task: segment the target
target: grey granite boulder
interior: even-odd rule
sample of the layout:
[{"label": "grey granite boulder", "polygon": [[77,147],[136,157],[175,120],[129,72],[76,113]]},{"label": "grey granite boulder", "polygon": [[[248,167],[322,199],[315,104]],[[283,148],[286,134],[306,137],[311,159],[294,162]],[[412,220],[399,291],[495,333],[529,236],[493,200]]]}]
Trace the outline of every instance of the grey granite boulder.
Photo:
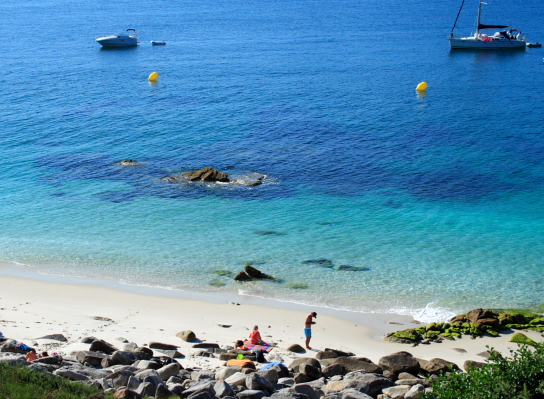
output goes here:
[{"label": "grey granite boulder", "polygon": [[185,390],[184,386],[182,384],[178,383],[175,383],[171,384],[167,384],[167,386],[170,392],[174,395],[179,397],[183,397],[183,393]]},{"label": "grey granite boulder", "polygon": [[320,397],[324,395],[322,391],[311,386],[307,384],[297,384],[293,386],[294,387],[283,389],[279,392],[286,392],[284,391],[297,393],[306,395],[308,399],[320,399]]},{"label": "grey granite boulder", "polygon": [[354,389],[348,389],[341,392],[341,399],[374,399],[370,396]]},{"label": "grey granite boulder", "polygon": [[153,341],[148,344],[149,348],[154,349],[173,350],[177,350],[178,347],[175,345],[158,342]]},{"label": "grey granite boulder", "polygon": [[308,376],[310,381],[312,381],[322,377],[322,373],[320,368],[315,367],[307,363],[302,363],[304,364],[299,365],[299,373],[306,374],[304,375]]},{"label": "grey granite boulder", "polygon": [[303,364],[308,364],[319,369],[321,369],[321,365],[319,361],[313,358],[303,357],[295,359],[289,366],[289,370],[290,368],[294,373],[298,373],[299,371],[299,366]]},{"label": "grey granite boulder", "polygon": [[76,357],[78,362],[82,364],[86,364],[87,363],[95,367],[97,367],[101,366],[102,359],[109,357],[105,354],[101,352],[85,351],[78,351]]},{"label": "grey granite boulder", "polygon": [[215,379],[218,380],[224,380],[233,375],[238,371],[236,369],[226,366],[225,367],[221,367],[215,374]]},{"label": "grey granite boulder", "polygon": [[416,399],[421,396],[421,393],[425,391],[425,387],[421,384],[417,384],[417,385],[412,386],[408,392],[404,395],[404,399]]},{"label": "grey granite boulder", "polygon": [[224,381],[220,380],[215,383],[214,388],[215,396],[219,398],[222,398],[230,396],[235,396],[234,391],[230,385]]},{"label": "grey granite boulder", "polygon": [[371,373],[375,373],[382,374],[382,368],[375,364],[370,361],[355,358],[345,357],[338,357],[333,360],[333,364],[338,364],[342,365],[344,374],[345,373],[361,370]]},{"label": "grey granite boulder", "polygon": [[158,369],[157,372],[159,376],[163,381],[167,381],[170,377],[175,376],[178,374],[181,368],[180,364],[176,362],[173,362]]},{"label": "grey granite boulder", "polygon": [[246,374],[240,372],[236,372],[236,373],[232,375],[225,380],[231,387],[235,388],[241,386],[247,388],[246,385]]},{"label": "grey granite boulder", "polygon": [[166,399],[172,396],[171,392],[170,392],[166,386],[161,384],[156,387],[156,389],[154,397],[156,399]]},{"label": "grey granite boulder", "polygon": [[215,381],[212,382],[210,381],[207,382],[199,383],[186,389],[184,392],[184,397],[188,397],[196,393],[204,392],[208,392],[212,397],[215,396],[214,385],[215,385]]},{"label": "grey granite boulder", "polygon": [[384,370],[388,370],[392,372],[397,375],[402,372],[407,372],[413,374],[417,374],[420,369],[420,365],[417,359],[413,357],[410,353],[403,351],[397,352],[387,356],[380,358],[379,362],[379,366]]},{"label": "grey granite boulder", "polygon": [[73,381],[85,381],[89,379],[88,377],[82,374],[69,369],[68,369],[60,368],[62,369],[55,370],[52,374],[59,376],[69,379]]},{"label": "grey granite boulder", "polygon": [[324,359],[338,358],[339,357],[337,353],[330,351],[322,351],[317,353],[315,358],[319,360]]},{"label": "grey granite boulder", "polygon": [[326,377],[327,378],[329,378],[336,375],[340,375],[343,373],[343,369],[342,365],[338,364],[335,363],[322,369],[322,375]]},{"label": "grey granite boulder", "polygon": [[383,394],[387,395],[388,398],[395,399],[403,399],[406,393],[407,394],[408,393],[411,387],[409,386],[396,386],[392,387],[386,388],[382,390]]},{"label": "grey granite boulder", "polygon": [[[116,389],[118,389],[121,387],[128,387],[129,383],[129,380],[134,379],[135,379],[132,372],[124,370],[120,370],[119,372],[114,373],[113,377],[108,379],[111,381],[111,385]],[[136,389],[136,388],[138,388],[133,386],[137,384],[138,380],[136,378],[136,382],[132,381],[132,387]]]},{"label": "grey granite boulder", "polygon": [[269,368],[269,369],[262,370],[258,370],[256,373],[264,378],[268,381],[274,384],[278,382],[279,377],[278,372],[277,370],[273,368]]},{"label": "grey granite boulder", "polygon": [[111,354],[118,350],[116,347],[103,340],[99,340],[92,341],[89,351],[96,352],[102,352],[107,354]]},{"label": "grey granite boulder", "polygon": [[269,392],[274,392],[275,390],[274,384],[264,378],[260,375],[256,373],[246,374],[246,387],[250,390],[265,390]]},{"label": "grey granite boulder", "polygon": [[156,391],[156,387],[152,384],[148,382],[142,382],[135,392],[142,396],[140,397],[145,397],[150,396],[148,397],[153,397]]},{"label": "grey granite boulder", "polygon": [[248,389],[237,394],[236,397],[240,399],[261,399],[266,396],[267,396],[266,393],[260,390],[254,390]]},{"label": "grey granite boulder", "polygon": [[202,391],[200,392],[196,392],[188,396],[187,399],[212,399],[215,397],[207,391]]}]

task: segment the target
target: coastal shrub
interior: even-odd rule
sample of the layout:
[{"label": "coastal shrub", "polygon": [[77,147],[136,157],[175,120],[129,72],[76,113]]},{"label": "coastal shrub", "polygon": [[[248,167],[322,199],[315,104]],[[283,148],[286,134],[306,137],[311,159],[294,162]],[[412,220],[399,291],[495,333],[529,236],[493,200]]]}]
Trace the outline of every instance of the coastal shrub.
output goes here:
[{"label": "coastal shrub", "polygon": [[544,345],[539,343],[533,351],[525,345],[516,350],[510,350],[510,357],[505,357],[489,347],[490,357],[488,364],[479,369],[472,368],[469,373],[455,372],[448,377],[444,376],[437,380],[433,385],[433,392],[424,394],[422,398],[427,399],[457,399],[461,398],[480,399],[544,399]]},{"label": "coastal shrub", "polygon": [[111,393],[106,394],[99,389],[87,386],[80,383],[75,383],[61,377],[53,376],[30,369],[22,365],[11,365],[6,362],[0,362],[0,398],[21,399],[99,399],[114,398]]}]

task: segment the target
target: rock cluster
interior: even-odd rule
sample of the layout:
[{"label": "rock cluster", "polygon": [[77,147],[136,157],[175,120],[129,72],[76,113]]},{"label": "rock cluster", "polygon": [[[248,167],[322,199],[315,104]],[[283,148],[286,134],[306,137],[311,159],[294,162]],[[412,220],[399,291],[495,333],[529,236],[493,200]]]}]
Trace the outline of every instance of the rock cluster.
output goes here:
[{"label": "rock cluster", "polygon": [[[125,343],[121,349],[94,337],[82,340],[90,344],[89,350],[81,351],[69,356],[49,356],[27,363],[23,353],[11,351],[14,341],[6,339],[0,348],[4,353],[0,360],[12,363],[22,363],[35,370],[55,375],[112,392],[115,398],[151,398],[160,399],[174,397],[192,399],[260,399],[267,397],[274,399],[384,399],[415,398],[423,392],[430,392],[432,383],[438,375],[458,369],[457,365],[442,359],[423,360],[415,358],[408,352],[398,352],[381,358],[377,364],[364,357],[356,357],[351,353],[328,348],[314,358],[298,357],[287,367],[279,362],[270,363],[258,370],[254,363],[238,366],[224,365],[213,370],[200,370],[184,368],[175,360],[177,346],[158,342],[150,342],[148,346],[139,346],[134,343]],[[250,358],[252,354],[238,349],[222,348],[217,344],[204,342],[192,345],[200,351],[192,355],[202,356],[206,353],[226,361],[241,353]],[[168,353],[173,356],[153,356],[157,353]],[[192,331],[185,331],[183,336],[189,336]]]},{"label": "rock cluster", "polygon": [[466,314],[459,315],[454,317],[447,323],[431,323],[427,326],[421,326],[391,333],[385,336],[384,340],[390,342],[412,344],[428,344],[435,341],[439,342],[443,339],[451,339],[460,338],[463,333],[474,337],[486,334],[497,337],[501,331],[509,329],[515,329],[532,330],[541,332],[544,331],[544,318],[540,315],[535,313],[525,312],[525,314],[514,312],[508,313],[504,312],[500,313],[489,309],[485,310],[478,308],[470,311]]}]

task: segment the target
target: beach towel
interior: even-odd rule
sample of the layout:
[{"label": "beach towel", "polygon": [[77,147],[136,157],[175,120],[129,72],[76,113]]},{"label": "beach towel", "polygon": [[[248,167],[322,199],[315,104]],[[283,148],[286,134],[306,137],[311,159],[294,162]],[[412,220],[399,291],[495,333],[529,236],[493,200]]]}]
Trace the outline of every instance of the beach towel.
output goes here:
[{"label": "beach towel", "polygon": [[244,347],[251,351],[255,352],[258,351],[262,351],[267,353],[271,351],[276,345],[275,343],[263,343],[259,345],[252,344],[248,341],[244,342]]},{"label": "beach towel", "polygon": [[249,360],[245,359],[230,359],[232,360],[228,360],[226,364],[228,366],[238,366],[243,368],[248,366],[252,368],[255,368],[255,366],[253,362]]},{"label": "beach towel", "polygon": [[284,367],[285,368],[287,368],[283,363],[279,362],[272,362],[268,364],[267,364],[259,369],[261,370],[266,370],[271,368],[276,365],[280,365]]}]

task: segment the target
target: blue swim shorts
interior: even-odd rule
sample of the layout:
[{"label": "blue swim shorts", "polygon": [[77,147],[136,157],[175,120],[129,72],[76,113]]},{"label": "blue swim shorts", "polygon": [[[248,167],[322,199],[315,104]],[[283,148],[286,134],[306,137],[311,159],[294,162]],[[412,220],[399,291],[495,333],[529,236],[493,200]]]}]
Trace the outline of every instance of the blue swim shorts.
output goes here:
[{"label": "blue swim shorts", "polygon": [[304,328],[304,333],[306,338],[311,338],[312,334],[312,332],[311,328]]}]

